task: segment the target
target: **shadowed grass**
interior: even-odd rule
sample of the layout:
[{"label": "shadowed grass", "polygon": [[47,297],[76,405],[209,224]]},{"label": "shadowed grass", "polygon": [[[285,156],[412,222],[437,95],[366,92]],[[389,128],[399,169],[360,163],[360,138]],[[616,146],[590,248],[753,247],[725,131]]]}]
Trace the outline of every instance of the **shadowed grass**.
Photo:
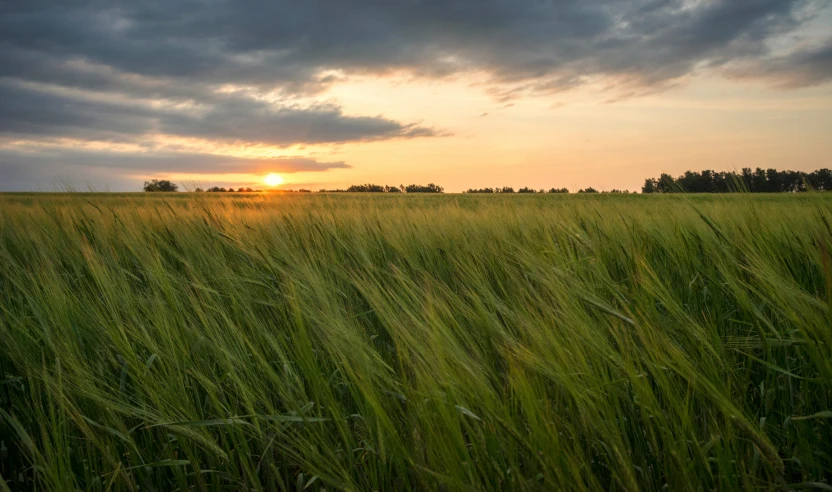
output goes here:
[{"label": "shadowed grass", "polygon": [[193,488],[201,490],[538,490],[542,489],[679,490],[825,487],[832,473],[832,348],[832,199],[820,194],[781,196],[446,196],[264,195],[193,195],[0,195],[0,451],[0,490],[164,490]]}]

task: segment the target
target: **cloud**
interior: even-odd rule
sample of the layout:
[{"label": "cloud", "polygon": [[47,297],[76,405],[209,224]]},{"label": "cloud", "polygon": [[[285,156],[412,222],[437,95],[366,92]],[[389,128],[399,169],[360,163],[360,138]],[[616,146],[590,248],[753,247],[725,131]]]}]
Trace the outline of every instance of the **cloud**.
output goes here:
[{"label": "cloud", "polygon": [[[566,0],[558,1],[470,0],[335,0],[306,1],[208,0],[117,2],[102,0],[78,0],[57,3],[34,0],[0,5],[0,77],[100,92],[215,106],[216,115],[252,110],[255,117],[262,117],[263,103],[238,99],[217,101],[217,89],[229,86],[285,96],[316,95],[349,74],[381,74],[400,70],[424,77],[441,77],[471,70],[490,75],[490,93],[504,101],[530,94],[565,90],[604,78],[624,87],[625,92],[641,93],[664,89],[702,67],[726,67],[736,63],[755,64],[766,77],[785,74],[790,65],[769,56],[771,42],[798,31],[822,5],[822,0]],[[402,130],[389,122],[353,121],[349,124],[370,126],[369,131],[392,129],[393,138]],[[218,133],[209,122],[191,121],[193,130],[204,129],[210,136]],[[809,72],[826,61],[809,57],[803,60]],[[793,86],[815,83],[813,77],[792,79]],[[327,134],[334,128],[328,125],[311,125]],[[325,142],[328,137],[304,136],[313,142]],[[345,139],[353,139],[353,132],[339,129]],[[294,114],[292,107],[276,118]],[[422,129],[412,136],[431,135]],[[170,123],[182,132],[184,126]]]},{"label": "cloud", "polygon": [[64,93],[33,88],[20,84],[0,80],[0,132],[7,135],[82,137],[98,140],[110,140],[122,135],[140,135],[153,131],[154,121],[154,112],[152,108],[128,103],[116,103],[82,97],[75,94]]},{"label": "cloud", "polygon": [[45,186],[49,187],[66,181],[95,183],[113,190],[137,190],[136,185],[141,179],[125,179],[125,176],[151,176],[155,174],[263,174],[269,172],[288,174],[300,172],[322,172],[334,169],[346,169],[351,166],[342,161],[321,161],[311,157],[294,156],[270,158],[246,158],[213,154],[183,153],[158,151],[150,152],[117,152],[102,150],[81,150],[62,147],[49,148],[35,147],[31,148],[12,148],[0,149],[0,191],[21,190],[37,190]]},{"label": "cloud", "polygon": [[340,107],[331,105],[318,105],[310,107],[285,107],[274,109],[270,105],[251,100],[230,99],[217,104],[209,110],[197,116],[180,114],[163,119],[160,128],[164,133],[183,136],[256,142],[284,146],[300,143],[309,144],[367,141],[395,138],[407,138],[434,136],[438,133],[434,129],[412,125],[405,125],[381,116],[369,117],[344,116]]},{"label": "cloud", "polygon": [[405,125],[381,116],[345,116],[340,107],[332,105],[294,106],[276,106],[271,103],[236,95],[214,95],[198,106],[184,107],[154,104],[150,101],[101,99],[92,94],[68,91],[50,86],[46,87],[0,80],[0,132],[11,135],[85,138],[92,140],[112,140],[139,139],[149,134],[157,134],[283,146],[299,144],[323,144],[432,136],[437,133],[432,129],[415,125]]},{"label": "cloud", "polygon": [[162,81],[189,81],[197,91],[207,85],[230,83],[313,94],[331,83],[325,72],[335,70],[376,73],[402,69],[434,77],[466,70],[485,70],[502,82],[534,82],[542,88],[573,86],[594,75],[627,75],[650,85],[685,75],[701,64],[721,64],[735,59],[765,55],[767,40],[800,27],[803,8],[812,3],[806,0],[574,0],[556,1],[466,0],[345,0],[298,1],[212,0],[125,2],[79,0],[57,4],[34,1],[5,6],[0,26],[0,42],[4,45],[1,74],[51,82],[66,82],[96,88],[138,85],[123,74],[138,74],[158,82],[155,90],[161,90]]},{"label": "cloud", "polygon": [[50,148],[27,148],[0,149],[0,161],[8,166],[14,165],[22,168],[48,165],[60,170],[63,167],[85,167],[92,168],[103,167],[133,172],[140,171],[168,171],[180,173],[207,173],[211,174],[279,172],[284,173],[307,172],[317,172],[340,168],[350,168],[344,161],[329,162],[319,161],[315,158],[296,156],[265,158],[251,158],[213,154],[166,152],[117,152],[105,150],[75,150],[62,147]]},{"label": "cloud", "polygon": [[832,80],[832,38],[828,38],[823,43],[801,47],[783,55],[771,57],[729,67],[726,72],[729,76],[742,79],[762,80],[778,88],[789,89],[819,85]]},{"label": "cloud", "polygon": [[[34,1],[0,3],[0,138],[51,139],[142,143],[154,134],[261,146],[319,145],[447,135],[429,125],[394,120],[381,115],[350,115],[331,102],[322,101],[328,88],[353,75],[410,74],[417,77],[440,78],[471,72],[487,79],[484,90],[503,103],[532,94],[549,94],[596,82],[614,89],[608,100],[663,90],[704,69],[748,80],[759,80],[787,89],[826,83],[830,80],[830,43],[774,54],[773,47],[797,36],[824,9],[824,0],[276,0],[148,0],[137,2],[102,0],[74,0],[62,2]],[[137,160],[149,168],[165,162],[181,166],[188,159],[172,162],[162,153],[157,159]]]}]

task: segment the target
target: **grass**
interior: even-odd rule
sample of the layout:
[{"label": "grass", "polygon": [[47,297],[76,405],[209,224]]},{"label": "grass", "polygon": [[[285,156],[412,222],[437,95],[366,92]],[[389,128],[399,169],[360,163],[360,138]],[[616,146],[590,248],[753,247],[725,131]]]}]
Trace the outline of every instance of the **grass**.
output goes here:
[{"label": "grass", "polygon": [[832,489],[832,259],[832,197],[821,194],[754,196],[559,196],[157,195],[19,195],[0,196],[0,490],[544,490]]}]

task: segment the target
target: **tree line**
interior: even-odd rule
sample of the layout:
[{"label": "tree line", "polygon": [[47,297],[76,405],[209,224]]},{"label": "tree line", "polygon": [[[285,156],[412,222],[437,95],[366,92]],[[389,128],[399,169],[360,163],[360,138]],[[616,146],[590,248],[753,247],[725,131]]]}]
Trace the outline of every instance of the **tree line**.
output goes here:
[{"label": "tree line", "polygon": [[[318,192],[348,192],[352,193],[359,192],[386,193],[444,193],[444,188],[433,183],[425,185],[417,185],[417,184],[393,186],[386,186],[371,184],[352,185],[346,189],[322,189],[316,191]],[[180,189],[178,185],[168,180],[152,179],[154,180],[144,182],[143,191],[148,192],[176,192]],[[193,189],[194,192],[245,193],[252,192],[263,192],[264,190],[241,187],[237,189],[214,186],[206,189],[199,187]],[[313,190],[305,189],[294,190],[290,189],[279,189],[277,190],[266,190],[266,192],[275,193],[311,193]]]},{"label": "tree line", "polygon": [[764,193],[803,192],[811,190],[822,191],[832,190],[832,172],[828,169],[820,169],[810,173],[798,171],[779,171],[775,169],[763,169],[758,167],[754,171],[750,168],[744,168],[738,173],[733,171],[725,172],[718,172],[710,170],[704,170],[700,172],[688,171],[675,178],[668,174],[663,174],[658,178],[648,178],[642,188],[642,193],[676,193],[680,192],[695,193],[720,193],[741,192]]},{"label": "tree line", "polygon": [[[800,171],[764,169],[758,167],[754,170],[744,167],[739,173],[734,171],[720,172],[711,170],[695,171],[688,171],[677,177],[664,173],[657,178],[646,178],[641,193],[721,193],[742,192],[765,193],[802,192],[811,190],[820,191],[832,191],[832,170],[824,168],[808,173]],[[422,185],[417,184],[393,186],[368,184],[353,185],[345,189],[322,189],[316,191],[332,193],[444,193],[444,188],[433,183]],[[515,191],[514,187],[504,186],[492,188],[469,189],[464,193],[477,194],[517,193],[524,194],[569,194],[568,188],[534,189],[526,186]],[[179,187],[170,181],[153,179],[144,183],[144,192],[177,192]],[[248,188],[224,188],[215,186],[207,189],[195,188],[194,192],[232,192],[236,193],[259,192],[264,190]],[[608,193],[627,194],[631,191],[615,189],[607,191],[600,191],[592,187],[577,190],[579,194],[592,193]],[[291,190],[281,189],[267,191],[282,193],[311,193],[308,189]]]},{"label": "tree line", "polygon": [[[552,194],[567,194],[571,192],[566,188],[552,188],[548,190],[542,189],[537,190],[527,187],[520,188],[516,192],[513,187],[504,187],[489,188],[473,189],[468,189],[465,193],[481,194],[502,193],[534,193],[541,194],[545,193]],[[584,189],[580,189],[577,193],[617,193],[626,194],[631,193],[627,190],[622,190],[616,189],[600,192],[594,188],[589,187]]]},{"label": "tree line", "polygon": [[430,182],[428,185],[415,185],[417,184],[395,186],[371,184],[352,185],[346,189],[323,189],[317,191],[330,193],[337,192],[362,193],[443,193],[445,188]]},{"label": "tree line", "polygon": [[[513,187],[504,186],[504,187],[474,189],[468,189],[465,193],[478,193],[482,194],[503,193],[516,193]],[[517,190],[517,193],[547,193],[547,191],[543,189],[536,190],[528,187],[524,187]],[[548,193],[569,193],[568,189],[564,188],[559,189],[553,188],[548,191]]]}]

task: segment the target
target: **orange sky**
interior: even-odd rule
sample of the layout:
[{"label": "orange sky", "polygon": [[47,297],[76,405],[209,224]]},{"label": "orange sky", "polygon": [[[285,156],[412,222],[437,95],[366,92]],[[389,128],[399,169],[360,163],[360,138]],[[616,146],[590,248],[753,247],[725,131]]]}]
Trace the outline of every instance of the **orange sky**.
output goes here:
[{"label": "orange sky", "polygon": [[[287,149],[223,149],[231,153],[304,155],[351,163],[353,167],[322,172],[284,174],[284,188],[336,188],[367,182],[393,185],[435,182],[454,192],[470,188],[501,186],[544,188],[557,187],[639,190],[645,178],[665,172],[676,175],[690,169],[738,170],[744,167],[770,167],[808,171],[831,166],[832,90],[828,85],[794,90],[775,89],[751,82],[726,80],[715,76],[698,76],[660,93],[609,101],[616,91],[594,87],[504,102],[497,101],[468,77],[445,81],[430,81],[408,78],[356,78],[334,88],[325,95],[343,106],[346,113],[381,115],[398,120],[417,121],[438,127],[448,136],[338,145],[292,147]],[[263,187],[261,175],[200,175],[173,173],[166,176],[181,181]]]},{"label": "orange sky", "polygon": [[70,184],[79,189],[138,191],[146,179],[169,179],[183,186],[264,187],[264,176],[275,172],[285,180],[280,189],[330,189],[365,183],[388,185],[437,183],[450,193],[485,187],[640,189],[646,178],[706,169],[726,171],[758,167],[810,171],[832,165],[832,4],[827,0],[596,0],[584,2],[507,2],[503,0],[320,0],[312,3],[202,0],[199,13],[178,2],[105,3],[82,0],[52,4],[19,2],[5,9],[0,25],[0,191],[51,190]]}]

